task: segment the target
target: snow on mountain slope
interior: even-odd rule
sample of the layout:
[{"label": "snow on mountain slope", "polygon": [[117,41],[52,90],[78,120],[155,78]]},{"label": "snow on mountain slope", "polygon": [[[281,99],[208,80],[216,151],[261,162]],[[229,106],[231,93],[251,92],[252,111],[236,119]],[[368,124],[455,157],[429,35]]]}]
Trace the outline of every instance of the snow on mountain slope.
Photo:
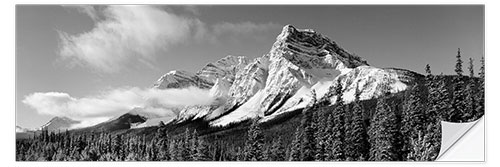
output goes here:
[{"label": "snow on mountain slope", "polygon": [[147,127],[156,126],[160,125],[160,122],[163,122],[163,124],[166,124],[174,120],[176,116],[174,115],[171,116],[161,117],[147,119],[145,122],[136,124],[132,124],[130,128],[133,129]]},{"label": "snow on mountain slope", "polygon": [[216,97],[223,98],[227,97],[231,84],[228,80],[224,78],[220,79],[218,78],[215,83],[214,85],[210,90],[210,94],[212,97]]},{"label": "snow on mountain slope", "polygon": [[183,108],[179,113],[175,121],[181,122],[187,120],[192,119],[205,118],[207,119],[215,117],[223,113],[220,111],[223,110],[223,106],[226,102],[228,97],[228,93],[231,85],[228,80],[224,78],[222,79],[217,79],[214,85],[210,90],[210,96],[214,97],[215,101],[210,105],[202,105],[188,106]]},{"label": "snow on mountain slope", "polygon": [[226,78],[229,83],[233,83],[236,74],[239,70],[244,68],[248,63],[248,59],[246,57],[242,56],[237,56],[229,55],[219,60],[214,63],[209,63],[199,71],[198,71],[196,75],[202,78],[205,78],[205,80],[215,83],[218,78]]},{"label": "snow on mountain slope", "polygon": [[[224,110],[229,110],[236,107],[241,105],[247,101],[259,91],[265,87],[268,76],[269,56],[265,54],[264,56],[254,59],[254,61],[249,64],[243,69],[236,73],[235,80],[229,89],[228,95],[230,97],[224,106]],[[217,117],[217,115],[213,115],[212,117]]]},{"label": "snow on mountain slope", "polygon": [[65,130],[69,129],[74,125],[80,123],[79,121],[73,120],[69,118],[65,117],[55,117],[53,118],[45,124],[41,126],[41,129],[51,131]]},{"label": "snow on mountain slope", "polygon": [[207,89],[211,87],[212,87],[213,83],[206,80],[192,73],[185,71],[178,70],[174,70],[167,73],[160,78],[153,86],[153,88],[162,89],[166,89],[175,88],[179,89],[182,88],[186,88],[192,86],[198,87],[203,89]]},{"label": "snow on mountain slope", "polygon": [[254,107],[259,105],[259,104],[265,96],[264,91],[260,90],[245,103],[237,108],[237,109],[224,116],[220,118],[210,122],[211,127],[212,126],[224,126],[229,124],[232,123],[240,122],[251,118],[260,117],[264,116],[262,112],[258,108]]},{"label": "snow on mountain slope", "polygon": [[[343,89],[343,94],[342,99],[347,103],[354,101],[355,97],[355,92],[357,88],[360,93],[360,100],[364,100],[378,97],[382,95],[384,90],[381,87],[386,84],[389,86],[389,90],[392,94],[406,89],[407,85],[400,80],[400,75],[392,70],[386,70],[379,68],[368,66],[361,66],[354,69],[350,72],[344,75],[339,76]],[[334,103],[334,102],[337,97],[330,94],[330,102]],[[336,85],[332,85],[330,92],[333,92],[333,90]],[[407,77],[406,75],[401,77]]]},{"label": "snow on mountain slope", "polygon": [[20,133],[29,132],[36,131],[31,129],[20,127],[22,126],[17,126],[16,124],[16,133]]}]

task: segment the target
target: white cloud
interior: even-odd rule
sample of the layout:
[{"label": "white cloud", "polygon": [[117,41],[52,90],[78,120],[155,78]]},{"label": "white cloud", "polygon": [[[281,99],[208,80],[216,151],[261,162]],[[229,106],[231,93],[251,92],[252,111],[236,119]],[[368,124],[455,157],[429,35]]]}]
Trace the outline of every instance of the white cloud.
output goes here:
[{"label": "white cloud", "polygon": [[[203,22],[196,18],[174,14],[153,6],[135,6],[127,5],[105,6],[95,6],[83,5],[81,6],[68,6],[76,9],[82,13],[86,14],[94,20],[95,26],[90,31],[79,34],[71,35],[59,30],[60,46],[58,51],[61,60],[69,62],[69,66],[80,66],[89,68],[97,72],[114,73],[118,72],[124,68],[133,65],[145,65],[155,69],[153,61],[160,51],[166,51],[173,46],[184,43],[190,39],[212,42],[216,41],[220,38],[224,38],[236,35],[238,38],[244,35],[254,38],[256,33],[261,33],[276,28],[279,30],[280,25],[273,23],[265,23],[261,24],[250,22],[234,23],[224,22],[211,25]],[[186,9],[195,13],[200,11],[196,6],[186,6]]]},{"label": "white cloud", "polygon": [[193,87],[182,89],[168,89],[164,90],[154,89],[141,89],[135,88],[124,88],[107,91],[95,96],[79,98],[73,97],[66,93],[55,92],[35,93],[26,96],[22,102],[34,109],[40,114],[55,116],[66,117],[81,121],[82,123],[75,126],[80,127],[92,125],[108,120],[113,117],[121,115],[131,110],[136,107],[145,107],[144,112],[160,116],[173,115],[171,108],[177,108],[192,105],[203,105],[212,103],[214,98],[209,95],[209,91]]},{"label": "white cloud", "polygon": [[98,71],[111,73],[120,71],[124,66],[131,62],[142,62],[146,64],[153,62],[156,53],[161,50],[165,50],[174,45],[182,42],[188,38],[198,24],[196,19],[191,19],[166,12],[158,8],[149,6],[109,6],[102,10],[103,19],[97,19],[98,15],[96,9],[83,6],[82,10],[92,18],[97,21],[94,28],[88,32],[75,35],[70,35],[60,31],[60,47],[59,54],[63,60],[68,60],[74,65],[84,66],[89,67]]}]

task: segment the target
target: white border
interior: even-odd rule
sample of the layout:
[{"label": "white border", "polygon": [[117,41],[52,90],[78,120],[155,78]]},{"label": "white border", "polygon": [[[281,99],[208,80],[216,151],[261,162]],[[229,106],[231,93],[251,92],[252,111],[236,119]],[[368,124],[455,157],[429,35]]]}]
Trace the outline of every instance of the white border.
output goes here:
[{"label": "white border", "polygon": [[84,1],[80,0],[68,2],[69,1],[55,0],[42,1],[24,0],[15,1],[11,0],[2,0],[0,5],[1,29],[1,49],[2,53],[0,63],[0,75],[2,79],[0,82],[0,102],[2,110],[2,119],[0,119],[0,126],[2,129],[2,135],[0,143],[1,153],[0,158],[1,166],[72,166],[76,167],[99,166],[131,166],[135,167],[142,166],[202,166],[206,167],[217,166],[303,166],[368,166],[372,167],[383,166],[453,166],[500,166],[500,161],[498,157],[499,144],[498,129],[492,127],[499,127],[497,119],[500,119],[495,104],[497,100],[494,95],[500,94],[499,90],[497,74],[498,69],[499,57],[498,47],[500,38],[499,33],[500,28],[499,23],[500,9],[499,2],[493,0],[489,1],[483,0],[478,1],[466,0],[414,0],[408,1],[384,0],[342,0],[333,2],[327,1],[309,0],[305,1],[289,0],[273,0],[272,2],[263,0],[243,1],[238,1],[237,4],[326,4],[330,3],[341,4],[486,4],[485,10],[486,28],[485,32],[486,42],[487,83],[486,92],[487,93],[486,112],[487,118],[493,119],[486,119],[486,163],[468,162],[431,162],[421,163],[399,162],[363,162],[359,163],[347,162],[232,162],[117,162],[100,162],[96,163],[74,162],[15,162],[15,136],[14,132],[15,118],[15,50],[15,4],[38,4],[42,3],[55,4],[61,4],[65,3],[76,4],[100,4],[104,3],[135,4],[160,4],[164,3],[179,4],[218,4],[235,3],[234,1],[228,0],[130,0],[113,1],[91,0]]}]

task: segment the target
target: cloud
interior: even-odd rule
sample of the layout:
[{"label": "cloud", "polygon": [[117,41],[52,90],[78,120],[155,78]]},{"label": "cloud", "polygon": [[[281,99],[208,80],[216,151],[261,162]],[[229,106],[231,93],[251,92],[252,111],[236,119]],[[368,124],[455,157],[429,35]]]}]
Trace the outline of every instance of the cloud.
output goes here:
[{"label": "cloud", "polygon": [[28,95],[22,102],[27,105],[36,110],[39,114],[71,118],[83,122],[76,127],[81,127],[93,125],[123,114],[131,110],[136,107],[144,107],[143,112],[159,116],[173,115],[172,108],[179,108],[191,105],[202,105],[211,104],[214,99],[209,93],[209,90],[203,90],[195,87],[191,87],[183,89],[168,89],[164,90],[154,89],[141,89],[134,87],[132,88],[123,88],[102,92],[98,95],[79,98],[73,97],[66,93],[56,92],[39,92]]},{"label": "cloud", "polygon": [[[77,66],[91,69],[95,72],[114,73],[121,71],[126,67],[130,68],[134,66],[143,65],[156,69],[153,62],[158,55],[166,51],[179,44],[186,43],[190,40],[201,42],[216,42],[220,39],[235,36],[239,38],[243,35],[247,37],[256,38],[256,34],[271,30],[275,28],[279,29],[280,25],[273,23],[255,23],[251,22],[231,23],[227,22],[217,23],[210,25],[196,18],[175,14],[153,6],[137,6],[127,5],[105,6],[78,5],[67,7],[75,8],[80,12],[86,14],[94,21],[95,25],[90,31],[73,35],[59,30],[59,47],[58,51],[59,59],[67,63],[71,67]],[[185,10],[192,12],[196,15],[201,10],[196,6],[186,6]]]},{"label": "cloud", "polygon": [[186,40],[196,29],[195,27],[199,25],[199,21],[169,13],[155,7],[147,6],[111,6],[107,7],[102,10],[102,19],[98,19],[98,10],[84,6],[80,9],[96,21],[94,28],[88,32],[75,35],[70,35],[64,32],[59,32],[60,44],[59,55],[63,60],[67,60],[73,65],[89,67],[97,71],[111,73],[117,72],[127,65],[131,62],[141,62],[147,65],[152,64],[155,56],[158,51],[165,50]]}]

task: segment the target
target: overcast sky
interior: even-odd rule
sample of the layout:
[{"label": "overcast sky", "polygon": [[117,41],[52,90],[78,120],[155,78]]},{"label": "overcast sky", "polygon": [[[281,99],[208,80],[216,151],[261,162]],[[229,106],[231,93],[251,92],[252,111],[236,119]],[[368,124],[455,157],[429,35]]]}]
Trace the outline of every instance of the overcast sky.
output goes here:
[{"label": "overcast sky", "polygon": [[[209,62],[215,61],[227,55],[242,55],[254,58],[267,53],[284,25],[291,24],[298,28],[311,28],[329,37],[346,49],[366,59],[370,65],[378,67],[395,67],[407,69],[422,73],[424,65],[429,63],[434,73],[452,74],[457,48],[461,48],[463,59],[471,57],[476,60],[476,71],[483,52],[484,40],[484,6],[282,6],[103,6],[44,6],[16,6],[16,124],[28,128],[38,127],[54,116],[66,116],[81,120],[102,121],[143,103],[138,96],[163,97],[159,94],[147,90],[159,77],[170,70],[179,69],[195,72]],[[181,96],[189,93],[183,92],[166,92]],[[193,90],[198,94],[207,93],[200,90]],[[199,99],[199,103],[205,103],[204,99]]]}]

